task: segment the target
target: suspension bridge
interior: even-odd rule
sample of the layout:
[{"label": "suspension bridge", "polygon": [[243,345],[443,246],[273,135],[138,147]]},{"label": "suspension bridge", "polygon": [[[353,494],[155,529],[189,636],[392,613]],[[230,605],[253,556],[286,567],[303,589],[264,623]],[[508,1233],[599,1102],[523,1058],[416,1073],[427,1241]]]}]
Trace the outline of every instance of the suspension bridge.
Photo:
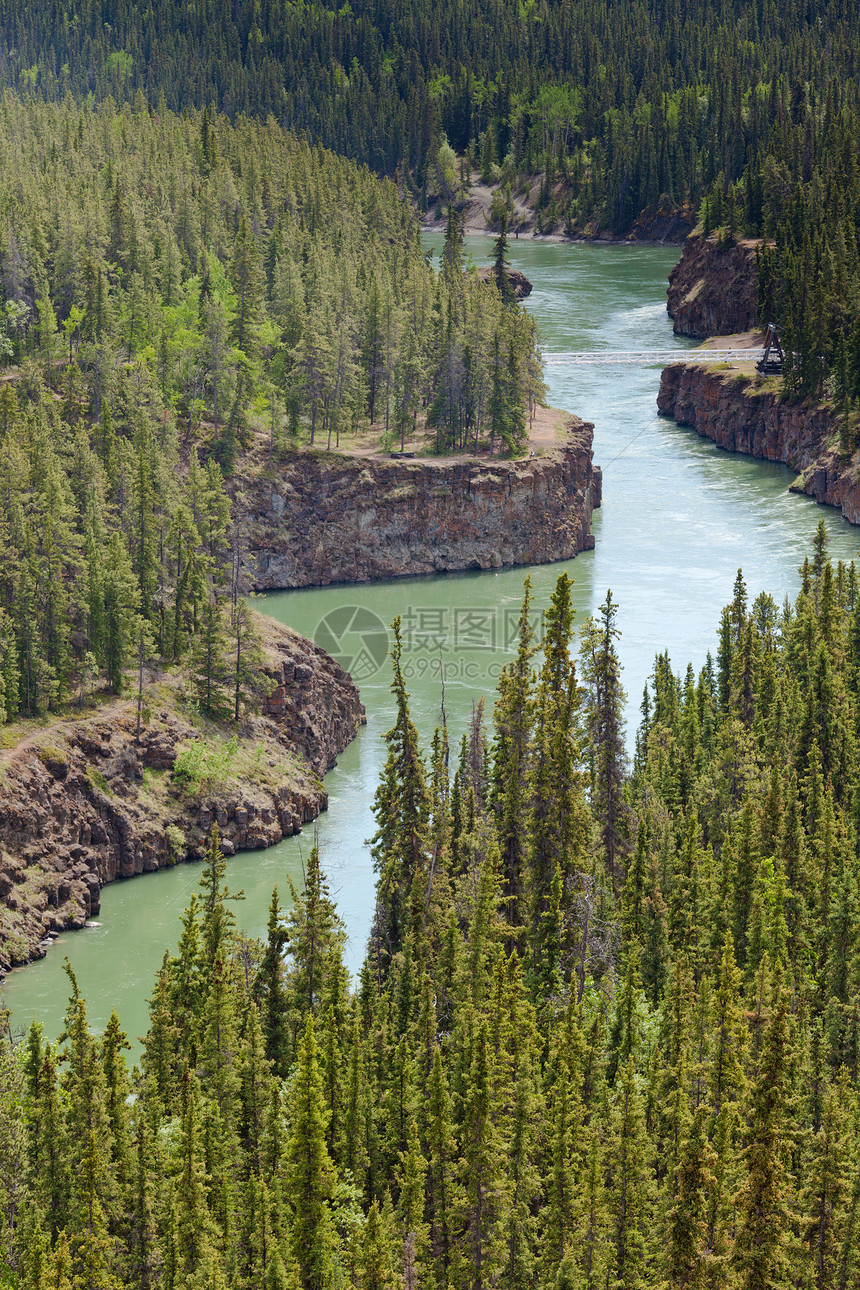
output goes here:
[{"label": "suspension bridge", "polygon": [[607,365],[664,366],[673,362],[720,363],[743,361],[755,361],[761,358],[761,352],[757,349],[737,349],[681,350],[676,349],[615,351],[603,350],[562,353],[543,353],[544,364],[549,367],[566,366],[603,366]]}]

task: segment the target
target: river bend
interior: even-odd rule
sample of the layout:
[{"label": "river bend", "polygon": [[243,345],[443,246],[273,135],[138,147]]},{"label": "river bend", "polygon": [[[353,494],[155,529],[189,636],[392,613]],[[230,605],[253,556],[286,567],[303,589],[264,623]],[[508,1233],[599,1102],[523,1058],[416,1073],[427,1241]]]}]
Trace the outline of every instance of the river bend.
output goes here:
[{"label": "river bend", "polygon": [[[703,663],[738,568],[742,566],[752,595],[765,588],[778,600],[797,591],[798,571],[821,517],[827,522],[834,558],[853,558],[860,535],[837,514],[787,491],[793,474],[786,468],[728,454],[656,414],[659,367],[548,365],[549,402],[595,423],[594,460],[604,469],[603,508],[594,515],[595,549],[569,563],[531,569],[536,606],[545,604],[562,567],[574,578],[579,622],[596,609],[610,587],[619,606],[620,650],[631,713],[635,713],[656,652],[668,648],[677,669]],[[444,661],[446,709],[453,743],[459,739],[474,702],[484,693],[490,706],[498,669],[510,654],[525,569],[271,594],[256,605],[307,636],[319,635],[324,619],[344,661],[353,660],[369,722],[326,780],[331,808],[317,823],[324,864],[347,927],[349,966],[356,971],[362,956],[373,903],[373,873],[365,841],[373,831],[371,807],[392,714],[386,666],[381,658],[375,619],[386,625],[400,613],[404,631],[404,657],[418,729],[428,740],[440,714],[440,666]],[[52,1038],[59,1030],[69,986],[61,965],[67,953],[75,968],[94,1026],[102,1027],[114,1005],[132,1041],[146,1030],[146,1002],[164,951],[178,940],[179,915],[199,878],[199,866],[182,866],[104,888],[98,925],[61,936],[44,961],[9,974],[4,994],[17,1026],[37,1015]],[[537,315],[546,352],[683,350],[691,343],[674,337],[665,309],[665,280],[678,255],[677,247],[572,245],[521,240],[511,244],[510,262],[534,283],[526,306]],[[236,909],[240,922],[250,934],[264,934],[272,885],[287,895],[286,872],[299,884],[312,831],[301,836],[230,860],[230,886],[245,888],[246,901]],[[469,238],[467,248],[479,265],[490,262],[492,239]],[[427,245],[438,251],[442,238],[428,234]]]}]

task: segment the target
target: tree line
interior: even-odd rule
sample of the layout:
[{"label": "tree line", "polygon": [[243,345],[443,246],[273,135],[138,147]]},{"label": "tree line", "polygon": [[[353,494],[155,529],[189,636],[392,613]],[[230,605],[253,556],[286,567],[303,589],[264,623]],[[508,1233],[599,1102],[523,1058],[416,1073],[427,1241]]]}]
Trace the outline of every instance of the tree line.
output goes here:
[{"label": "tree line", "polygon": [[856,110],[849,108],[831,83],[824,94],[804,93],[788,108],[777,106],[784,138],[781,159],[767,158],[757,173],[752,165],[728,205],[716,191],[705,204],[706,225],[724,223],[723,236],[732,241],[731,227],[759,232],[766,238],[757,255],[760,318],[765,322],[777,320],[786,356],[783,384],[790,398],[829,398],[844,415],[843,449],[851,453],[856,445],[856,413],[860,392],[860,332],[857,321],[860,281],[860,130]]},{"label": "tree line", "polygon": [[860,603],[855,565],[831,565],[822,525],[794,604],[750,596],[740,571],[705,667],[676,674],[666,653],[656,657],[631,760],[625,753],[616,602],[609,593],[595,617],[575,631],[569,577],[562,573],[547,609],[542,650],[534,639],[527,582],[516,653],[502,673],[491,718],[479,704],[457,751],[443,725],[422,750],[402,675],[398,623],[392,655],[395,718],[375,802],[376,908],[360,979],[352,988],[343,961],[344,934],[315,849],[286,913],[274,892],[264,941],[240,935],[216,829],[174,953],[167,952],[153,987],[140,1069],[127,1075],[119,1019],[94,1037],[74,975],[62,1039],[52,1044],[35,1024],[20,1043],[0,1046],[0,1266],[5,1284],[27,1290],[69,1286],[466,1287],[597,1287],[846,1288],[858,1280],[860,1012],[858,918]]}]

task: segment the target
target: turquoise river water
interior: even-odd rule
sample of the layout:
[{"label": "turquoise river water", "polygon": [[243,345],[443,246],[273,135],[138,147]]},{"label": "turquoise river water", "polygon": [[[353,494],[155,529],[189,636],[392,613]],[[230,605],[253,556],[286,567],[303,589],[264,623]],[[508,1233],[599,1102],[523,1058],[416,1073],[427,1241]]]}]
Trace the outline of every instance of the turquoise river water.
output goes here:
[{"label": "turquoise river water", "polygon": [[[703,663],[738,568],[743,567],[751,594],[765,588],[779,600],[797,590],[799,569],[820,517],[827,523],[834,558],[852,559],[860,545],[860,533],[832,511],[788,492],[789,470],[726,453],[655,413],[660,368],[549,366],[546,372],[550,403],[595,422],[594,458],[604,469],[604,505],[594,516],[595,549],[568,563],[530,569],[536,606],[545,605],[562,567],[572,575],[580,622],[598,607],[610,587],[619,606],[620,651],[632,722],[656,653],[668,648],[677,670]],[[519,569],[272,594],[257,601],[258,608],[310,637],[334,609],[363,608],[387,625],[399,613],[404,622],[404,657],[418,729],[428,740],[440,716],[440,666],[444,661],[446,709],[453,742],[458,741],[474,702],[484,693],[490,709],[498,669],[509,655],[525,571]],[[74,965],[94,1025],[101,1028],[115,1005],[132,1042],[146,1029],[146,1000],[165,948],[176,946],[180,914],[199,877],[199,866],[182,866],[105,888],[97,925],[60,937],[43,961],[10,974],[3,989],[17,1027],[38,1016],[50,1037],[58,1033],[69,987],[61,965],[66,954]],[[665,280],[679,253],[676,248],[550,244],[522,240],[511,245],[511,263],[534,283],[527,305],[538,319],[547,353],[690,346],[673,336],[665,308]],[[372,798],[384,755],[383,735],[392,722],[388,670],[379,660],[379,636],[348,612],[328,620],[342,659],[362,658],[356,672],[369,721],[327,778],[329,809],[316,825],[324,864],[348,931],[348,965],[356,971],[362,956],[373,904],[373,873],[365,840],[373,833]],[[313,840],[310,827],[300,837],[230,860],[229,883],[245,890],[246,901],[235,909],[249,934],[263,935],[273,885],[286,895],[286,873],[301,885],[302,860]],[[477,264],[489,262],[493,243],[474,237],[467,245]],[[437,250],[442,239],[430,236],[426,243]]]}]

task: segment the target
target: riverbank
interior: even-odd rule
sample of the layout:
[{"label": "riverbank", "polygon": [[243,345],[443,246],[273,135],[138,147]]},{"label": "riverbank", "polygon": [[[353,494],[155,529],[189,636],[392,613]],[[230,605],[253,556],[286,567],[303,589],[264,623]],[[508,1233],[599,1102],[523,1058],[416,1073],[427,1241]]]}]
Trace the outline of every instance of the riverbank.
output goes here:
[{"label": "riverbank", "polygon": [[484,456],[396,459],[377,451],[342,453],[302,450],[288,453],[235,486],[234,502],[247,534],[244,574],[256,591],[356,583],[434,573],[549,563],[570,558],[594,545],[590,525],[593,509],[600,505],[602,477],[592,458],[593,424],[545,408],[532,433],[529,457],[509,460]]},{"label": "riverbank", "polygon": [[[560,215],[555,218],[536,208],[545,178],[540,171],[514,189],[506,189],[504,183],[484,184],[478,171],[472,171],[467,186],[459,188],[453,199],[460,218],[461,230],[466,234],[492,235],[498,228],[498,210],[504,199],[508,201],[507,216],[509,239],[528,238],[543,242],[582,242],[608,245],[643,242],[664,245],[682,245],[696,223],[691,211],[658,211],[654,216],[642,211],[629,233],[619,237],[595,223],[570,227]],[[428,195],[428,209],[421,219],[422,232],[444,232],[447,216],[448,196],[442,192]],[[556,179],[552,190],[556,207],[563,208],[566,203],[567,192],[564,180]]]},{"label": "riverbank", "polygon": [[127,700],[108,703],[91,716],[52,722],[43,728],[4,729],[5,739],[23,736],[0,751],[0,978],[11,967],[42,957],[51,938],[63,930],[81,927],[99,911],[101,887],[115,880],[202,858],[213,823],[220,825],[225,853],[267,847],[295,833],[328,807],[322,779],[364,721],[364,710],[350,676],[320,648],[269,619],[259,618],[268,691],[260,716],[245,719],[237,731],[194,720],[181,706],[178,677],[165,673],[149,685],[140,743],[136,743],[136,704]]},{"label": "riverbank", "polygon": [[[779,378],[765,378],[756,372],[752,355],[749,363],[737,363],[716,369],[691,361],[673,364],[662,372],[657,404],[660,413],[695,431],[727,451],[745,453],[762,460],[786,464],[799,475],[791,490],[808,495],[823,504],[836,507],[851,524],[860,524],[860,450],[848,456],[840,451],[841,416],[830,403],[788,402],[781,396]],[[746,336],[715,337],[711,342],[716,346],[736,347],[750,337]]]}]

